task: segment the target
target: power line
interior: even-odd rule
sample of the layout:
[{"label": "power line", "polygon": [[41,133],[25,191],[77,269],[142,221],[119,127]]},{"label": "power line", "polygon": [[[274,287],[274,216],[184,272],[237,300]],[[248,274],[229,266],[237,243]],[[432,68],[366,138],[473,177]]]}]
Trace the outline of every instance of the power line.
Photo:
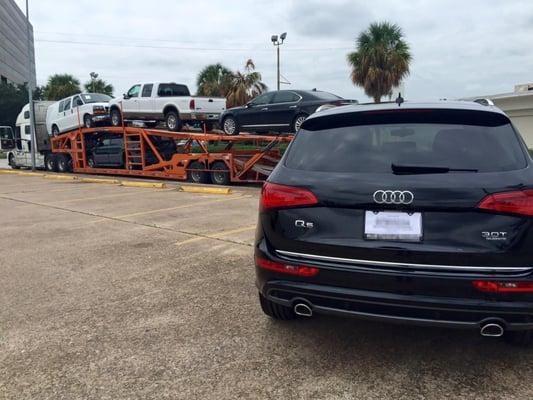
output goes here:
[{"label": "power line", "polygon": [[[264,48],[265,49],[257,48],[221,48],[199,47],[171,46],[160,46],[137,44],[111,43],[112,42],[93,42],[68,40],[35,39],[36,42],[49,43],[66,44],[87,45],[96,46],[119,47],[139,48],[158,49],[177,50],[200,51],[226,51],[231,52],[235,51],[250,52],[271,52],[272,50]],[[350,50],[353,48],[349,47],[305,48],[293,48],[287,47],[286,51],[311,51],[309,52],[318,51]]]}]

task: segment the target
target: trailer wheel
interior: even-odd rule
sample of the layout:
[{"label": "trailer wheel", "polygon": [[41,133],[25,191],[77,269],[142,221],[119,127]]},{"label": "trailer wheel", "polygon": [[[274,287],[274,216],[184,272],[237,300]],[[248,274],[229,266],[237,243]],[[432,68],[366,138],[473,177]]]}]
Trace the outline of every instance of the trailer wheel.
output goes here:
[{"label": "trailer wheel", "polygon": [[178,113],[175,111],[170,111],[165,114],[165,122],[167,126],[168,129],[172,131],[180,131],[181,129],[181,121],[180,121]]},{"label": "trailer wheel", "polygon": [[45,167],[47,171],[52,172],[57,172],[58,165],[57,164],[57,158],[52,154],[47,154],[45,158]]},{"label": "trailer wheel", "polygon": [[225,163],[221,161],[217,161],[211,165],[211,178],[212,182],[218,185],[227,185],[231,183],[229,171]]},{"label": "trailer wheel", "polygon": [[70,156],[69,156],[65,154],[62,154],[57,156],[57,168],[59,172],[70,172],[72,167],[72,162]]},{"label": "trailer wheel", "polygon": [[118,127],[119,126],[122,124],[122,119],[120,111],[116,108],[113,108],[110,113],[110,118],[112,126]]},{"label": "trailer wheel", "polygon": [[10,165],[12,169],[20,169],[20,167],[16,165],[16,163],[14,155],[11,153],[9,156],[8,160],[8,164]]},{"label": "trailer wheel", "polygon": [[190,163],[187,170],[188,172],[188,178],[190,182],[197,183],[209,183],[209,172],[205,170],[207,169],[204,163],[197,161],[193,161],[195,162]]},{"label": "trailer wheel", "polygon": [[91,128],[93,124],[93,122],[91,116],[92,115],[86,114],[83,119],[83,123],[85,128]]}]

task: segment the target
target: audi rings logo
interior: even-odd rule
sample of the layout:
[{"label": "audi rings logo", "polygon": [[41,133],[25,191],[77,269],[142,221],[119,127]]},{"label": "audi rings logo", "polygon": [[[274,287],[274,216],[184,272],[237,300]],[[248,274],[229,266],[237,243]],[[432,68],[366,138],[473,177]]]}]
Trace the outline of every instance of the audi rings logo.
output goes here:
[{"label": "audi rings logo", "polygon": [[407,205],[412,203],[414,199],[414,195],[411,191],[389,190],[378,190],[374,192],[373,197],[374,202],[381,204],[400,204]]}]

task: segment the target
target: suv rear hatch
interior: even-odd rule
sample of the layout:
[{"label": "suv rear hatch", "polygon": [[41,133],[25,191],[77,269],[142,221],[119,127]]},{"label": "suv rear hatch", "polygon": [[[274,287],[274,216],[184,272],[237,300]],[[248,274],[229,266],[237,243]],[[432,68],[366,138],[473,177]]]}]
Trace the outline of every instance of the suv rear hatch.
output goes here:
[{"label": "suv rear hatch", "polygon": [[[456,109],[421,109],[407,108],[328,115],[308,119],[264,188],[263,199],[276,198],[276,190],[294,190],[293,194],[284,193],[284,200],[270,209],[267,203],[262,214],[262,224],[268,243],[279,256],[290,259],[330,262],[341,265],[389,269],[399,268],[460,273],[499,273],[519,274],[528,271],[531,264],[533,199],[533,176],[524,144],[506,116],[500,112]],[[295,196],[300,199],[310,193],[307,201],[294,201]]]}]

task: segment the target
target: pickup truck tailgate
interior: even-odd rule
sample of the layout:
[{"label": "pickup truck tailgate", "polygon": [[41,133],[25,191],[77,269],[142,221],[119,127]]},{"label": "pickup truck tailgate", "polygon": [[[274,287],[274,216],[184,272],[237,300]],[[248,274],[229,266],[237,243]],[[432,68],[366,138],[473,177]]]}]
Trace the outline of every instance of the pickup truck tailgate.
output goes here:
[{"label": "pickup truck tailgate", "polygon": [[206,97],[193,97],[195,105],[194,111],[202,113],[215,113],[219,114],[223,112],[226,108],[226,98],[220,98],[212,97],[214,98]]}]

